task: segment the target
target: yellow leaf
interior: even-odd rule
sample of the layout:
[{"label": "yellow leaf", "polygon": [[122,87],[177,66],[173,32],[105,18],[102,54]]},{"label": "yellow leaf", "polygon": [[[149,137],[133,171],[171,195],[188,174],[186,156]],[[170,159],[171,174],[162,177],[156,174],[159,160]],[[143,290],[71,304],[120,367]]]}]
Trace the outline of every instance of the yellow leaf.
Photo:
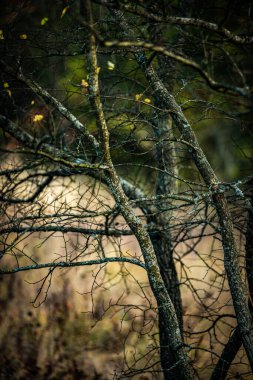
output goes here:
[{"label": "yellow leaf", "polygon": [[8,82],[4,82],[3,85],[3,86],[6,90],[6,91],[11,98],[12,94],[12,93],[10,89],[9,90],[9,86]]},{"label": "yellow leaf", "polygon": [[61,17],[62,18],[63,18],[69,8],[69,6],[67,6],[62,10]]},{"label": "yellow leaf", "polygon": [[36,114],[35,116],[34,114],[33,120],[32,118],[33,122],[38,122],[42,120],[43,120],[44,116],[40,114]]},{"label": "yellow leaf", "polygon": [[145,103],[150,104],[151,103],[151,99],[147,98],[145,98],[144,101]]},{"label": "yellow leaf", "polygon": [[136,94],[135,96],[135,100],[138,101],[140,101],[142,96],[142,94]]},{"label": "yellow leaf", "polygon": [[42,26],[46,24],[48,21],[49,20],[48,17],[44,17],[41,21],[41,24]]},{"label": "yellow leaf", "polygon": [[87,88],[89,86],[88,82],[84,79],[82,79],[81,84],[81,86]]},{"label": "yellow leaf", "polygon": [[4,38],[3,30],[0,30],[0,40],[3,40]]},{"label": "yellow leaf", "polygon": [[101,69],[100,67],[96,67],[96,72],[98,75]]},{"label": "yellow leaf", "polygon": [[35,104],[35,100],[32,100],[31,103],[31,105],[34,105]]},{"label": "yellow leaf", "polygon": [[115,64],[113,62],[109,61],[107,62],[108,68],[108,70],[114,70],[115,66]]},{"label": "yellow leaf", "polygon": [[28,38],[26,34],[23,34],[19,35],[19,38],[24,40]]}]

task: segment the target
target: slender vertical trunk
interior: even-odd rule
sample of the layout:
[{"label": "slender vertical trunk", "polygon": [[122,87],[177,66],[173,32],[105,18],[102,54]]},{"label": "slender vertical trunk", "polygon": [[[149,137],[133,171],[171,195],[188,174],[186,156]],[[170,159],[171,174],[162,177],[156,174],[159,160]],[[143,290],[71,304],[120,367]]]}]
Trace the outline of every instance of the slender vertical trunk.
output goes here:
[{"label": "slender vertical trunk", "polygon": [[[157,206],[157,215],[154,216],[152,221],[158,226],[161,227],[151,238],[156,254],[161,272],[166,288],[170,295],[176,310],[181,330],[183,330],[182,309],[181,297],[179,289],[179,284],[175,264],[173,257],[173,249],[171,231],[170,227],[171,223],[172,213],[169,209],[170,204],[166,198],[160,200]],[[158,173],[156,187],[156,196],[173,193],[175,189],[175,180],[174,176],[176,169],[174,146],[174,142],[169,142],[168,140],[173,138],[172,123],[170,116],[158,115],[156,124],[154,130],[155,134],[159,141],[156,146],[156,165],[160,170]]]},{"label": "slender vertical trunk", "polygon": [[[182,304],[178,277],[173,254],[173,245],[171,232],[172,214],[169,210],[170,204],[166,198],[162,198],[157,204],[156,209],[156,213],[148,218],[148,222],[150,222],[157,227],[157,232],[150,235],[162,277],[166,288],[169,294],[176,311],[181,333],[183,340],[183,321]],[[175,192],[175,180],[174,175],[177,171],[173,138],[174,136],[171,117],[166,110],[160,110],[160,100],[155,98],[155,106],[157,106],[152,123],[154,135],[157,139],[155,156],[156,166],[159,170],[157,174],[156,187],[155,195],[157,196],[169,194]],[[168,89],[172,90],[173,86],[173,75],[175,71],[175,66],[173,61],[167,57],[163,56],[158,56],[158,73],[163,76],[165,85]],[[160,345],[161,363],[163,368],[167,368],[171,354],[164,334],[162,322],[160,321],[159,331]],[[151,39],[155,43],[162,39],[162,35],[161,28],[156,24],[152,22],[149,28]],[[170,379],[170,373],[165,373],[165,380]],[[150,11],[156,5],[152,3]]]},{"label": "slender vertical trunk", "polygon": [[[220,358],[215,367],[210,380],[225,380],[229,369],[234,359],[242,344],[242,338],[240,332],[239,326],[237,326],[230,338],[225,346]],[[248,304],[252,316],[253,314],[253,211],[252,207],[253,203],[253,181],[250,184],[250,199],[251,207],[248,212],[247,225],[245,237],[245,250],[246,272],[248,284],[249,295],[249,299]]]},{"label": "slender vertical trunk", "polygon": [[250,204],[251,206],[248,211],[247,227],[246,234],[245,250],[246,254],[246,269],[247,277],[249,292],[249,307],[252,314],[253,314],[253,181],[249,182],[250,188]]},{"label": "slender vertical trunk", "polygon": [[[159,266],[159,270],[165,286],[176,312],[179,327],[179,331],[183,342],[183,329],[182,306],[178,279],[175,265],[173,257],[172,241],[170,229],[164,227],[169,225],[171,218],[171,213],[166,211],[168,204],[166,200],[160,202],[154,214],[147,216],[147,222],[158,226],[158,232],[149,235],[157,260]],[[155,135],[159,141],[156,150],[156,166],[161,170],[158,175],[156,189],[156,195],[165,195],[174,191],[174,180],[173,176],[175,169],[175,163],[173,157],[174,149],[173,145],[169,144],[166,138],[172,137],[172,121],[170,116],[166,110],[160,114],[156,114],[156,118],[153,124],[153,128]],[[178,366],[176,365],[173,369],[169,370],[175,363],[175,359],[171,345],[171,340],[167,332],[166,324],[168,317],[159,311],[159,329],[160,349],[161,363],[163,370],[165,380],[177,379],[178,373]],[[125,36],[131,36],[132,32],[120,11],[112,10],[121,27],[121,33]],[[137,51],[135,55],[138,62],[142,61],[146,62],[145,54]],[[156,102],[159,108],[162,108],[157,97]],[[164,64],[162,58],[160,65]],[[164,172],[170,172],[171,176],[166,173]]]},{"label": "slender vertical trunk", "polygon": [[[157,204],[156,209],[156,213],[148,218],[148,222],[150,222],[157,227],[157,232],[150,235],[162,277],[166,288],[169,294],[177,314],[178,321],[183,339],[183,318],[181,297],[178,277],[173,255],[173,245],[171,231],[172,212],[169,209],[170,204],[166,198],[162,198]],[[155,196],[170,194],[175,191],[175,180],[174,175],[176,172],[176,165],[175,152],[173,138],[172,119],[166,110],[159,110],[160,106],[159,99],[155,99],[155,106],[157,106],[152,123],[154,135],[157,139],[155,156],[156,166],[159,170],[157,175]],[[168,57],[162,56],[158,56],[158,72],[163,76],[166,87],[172,90],[173,86],[173,74],[175,70],[175,65]],[[162,368],[166,368],[170,361],[171,353],[169,349],[167,339],[164,333],[163,323],[161,320],[159,326],[160,350]],[[162,38],[161,28],[157,24],[151,23],[149,30],[152,39],[155,43]],[[165,372],[165,380],[171,379],[171,374]],[[151,7],[151,9],[156,4],[152,4]]]},{"label": "slender vertical trunk", "polygon": [[[182,306],[179,285],[173,254],[172,238],[169,226],[171,222],[171,212],[167,211],[169,205],[167,199],[161,199],[156,208],[156,214],[148,217],[148,223],[151,222],[158,227],[156,232],[150,236],[157,259],[159,267],[165,286],[174,306],[176,312],[183,340],[183,329]],[[175,168],[174,156],[174,147],[168,143],[167,139],[171,137],[172,129],[171,117],[158,115],[155,123],[153,123],[154,132],[159,141],[156,146],[156,166],[161,170],[158,174],[156,188],[156,195],[165,195],[174,191],[174,180],[173,176]],[[170,366],[171,354],[166,334],[164,334],[164,321],[160,319],[159,324],[160,350],[162,368],[166,368]],[[164,378],[167,380],[171,379],[171,373],[164,371]],[[168,171],[171,175],[167,175]]]},{"label": "slender vertical trunk", "polygon": [[[159,201],[155,215],[149,217],[147,222],[151,222],[158,227],[156,233],[151,235],[151,239],[158,262],[163,281],[172,301],[176,311],[182,336],[183,338],[183,329],[182,306],[179,285],[173,254],[172,238],[169,226],[171,222],[172,214],[168,209],[168,200],[164,199]],[[165,195],[174,191],[174,180],[173,176],[175,168],[174,156],[174,147],[166,140],[172,137],[172,124],[170,116],[158,115],[153,126],[154,132],[159,141],[156,146],[156,165],[161,171],[158,172],[156,188],[156,195]],[[170,360],[171,353],[168,347],[168,343],[164,334],[163,321],[160,321],[159,331],[160,341],[160,350],[162,367],[166,368]],[[165,379],[170,379],[170,373],[165,373]],[[171,175],[166,174],[171,172]]]}]

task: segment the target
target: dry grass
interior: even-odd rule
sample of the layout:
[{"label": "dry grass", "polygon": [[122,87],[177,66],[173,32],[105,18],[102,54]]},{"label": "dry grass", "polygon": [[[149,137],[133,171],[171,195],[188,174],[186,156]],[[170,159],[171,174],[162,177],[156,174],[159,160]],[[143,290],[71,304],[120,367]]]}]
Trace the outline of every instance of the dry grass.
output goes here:
[{"label": "dry grass", "polygon": [[[134,369],[150,367],[150,372],[140,371],[136,376],[130,375],[133,379],[163,379],[158,365],[153,364],[159,361],[159,343],[157,331],[156,304],[150,290],[144,269],[130,264],[109,264],[101,267],[97,266],[66,270],[58,269],[49,274],[47,270],[36,271],[1,277],[0,312],[0,379],[23,380],[35,379],[42,380],[116,379],[124,369],[125,373],[124,377]],[[189,355],[200,379],[208,379],[212,369],[235,324],[230,294],[225,278],[220,242],[212,236],[205,236],[195,246],[195,250],[186,255],[186,251],[197,241],[193,238],[183,243],[178,244],[175,251],[183,301],[186,341],[191,347]],[[120,255],[139,258],[140,254],[136,240],[132,237],[115,238],[109,241],[103,238],[95,237],[90,238],[88,248],[84,250],[86,238],[75,234],[47,233],[21,235],[16,241],[17,234],[9,234],[8,239],[4,241],[5,247],[10,246],[9,253],[3,261],[2,265],[30,264],[32,260],[39,262],[88,259],[96,258],[104,252],[108,256]],[[113,207],[113,203],[104,190],[95,186],[89,188],[86,183],[65,179],[63,184],[56,180],[52,185],[50,191],[42,194],[35,204],[21,210],[22,215],[40,211],[45,214],[64,212],[80,213],[82,210],[103,211],[104,207]],[[228,378],[250,379],[248,364],[242,349],[236,357]],[[91,218],[90,224],[86,222],[86,226],[98,226],[103,221],[103,217]],[[15,208],[8,210],[10,216],[21,217]],[[117,218],[118,228],[124,225],[124,220]],[[243,255],[243,242],[237,239]],[[20,188],[20,194],[27,190]]]}]

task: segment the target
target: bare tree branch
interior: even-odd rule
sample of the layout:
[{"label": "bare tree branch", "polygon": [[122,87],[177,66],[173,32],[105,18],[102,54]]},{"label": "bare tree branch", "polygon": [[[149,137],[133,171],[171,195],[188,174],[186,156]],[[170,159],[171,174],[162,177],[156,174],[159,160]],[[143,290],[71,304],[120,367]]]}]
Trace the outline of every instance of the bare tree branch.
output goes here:
[{"label": "bare tree branch", "polygon": [[114,262],[123,263],[128,263],[136,265],[141,267],[145,269],[145,264],[140,262],[140,261],[134,259],[123,257],[111,257],[107,258],[104,258],[96,260],[92,260],[76,262],[59,262],[51,263],[53,262],[43,264],[39,264],[24,266],[19,267],[8,270],[9,269],[0,269],[0,275],[6,275],[24,271],[28,271],[37,269],[54,268],[65,268],[85,266],[98,265],[110,263]]},{"label": "bare tree branch", "polygon": [[154,21],[160,23],[167,23],[172,25],[193,26],[217,33],[224,37],[226,37],[228,42],[232,41],[231,42],[244,45],[251,44],[253,43],[253,36],[243,36],[237,35],[225,28],[221,27],[217,24],[196,18],[169,16],[162,17],[152,12],[151,11],[147,12],[144,7],[136,5],[134,7],[129,4],[125,4],[121,2],[116,4],[107,0],[94,0],[94,2],[105,6],[109,8],[120,9],[145,18],[149,20]]}]

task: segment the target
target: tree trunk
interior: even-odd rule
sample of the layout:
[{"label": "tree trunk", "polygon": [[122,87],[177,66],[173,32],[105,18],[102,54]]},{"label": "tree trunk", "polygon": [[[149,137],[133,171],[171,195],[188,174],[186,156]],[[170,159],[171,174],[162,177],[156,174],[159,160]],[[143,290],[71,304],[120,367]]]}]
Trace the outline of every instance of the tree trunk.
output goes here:
[{"label": "tree trunk", "polygon": [[143,255],[150,285],[157,303],[159,319],[159,326],[162,327],[167,350],[171,354],[167,356],[166,366],[162,368],[167,379],[170,373],[170,379],[181,380],[188,380],[192,379],[192,373],[184,347],[176,313],[173,304],[164,284],[160,271],[154,249],[148,233],[144,227],[141,221],[134,213],[123,190],[118,176],[112,162],[110,153],[109,134],[103,111],[102,104],[100,98],[97,66],[96,44],[96,40],[94,36],[91,32],[93,28],[93,20],[90,0],[83,0],[86,17],[86,21],[89,26],[88,32],[88,60],[90,69],[89,80],[89,97],[91,105],[96,117],[96,122],[100,135],[100,143],[103,155],[103,161],[108,167],[106,179],[109,188],[124,218],[136,237]]},{"label": "tree trunk", "polygon": [[[241,338],[239,326],[237,326],[226,345],[225,346],[220,358],[215,367],[210,380],[225,380],[230,366],[241,346],[243,342],[242,341],[242,336]],[[253,211],[252,207],[253,203],[253,193],[252,189],[253,185],[253,182],[250,182],[250,201],[251,207],[248,212],[247,227],[245,237],[246,238],[245,245],[245,250],[246,272],[248,284],[249,294],[249,298],[248,302],[249,308],[252,316],[253,314],[253,251]]]},{"label": "tree trunk", "polygon": [[[168,210],[168,200],[165,198],[158,201],[155,214],[148,217],[147,221],[157,227],[157,232],[150,234],[151,241],[157,258],[159,267],[165,286],[174,306],[176,312],[181,333],[183,340],[183,329],[182,306],[178,279],[173,256],[173,250],[170,226],[172,214]],[[160,140],[156,147],[156,158],[157,166],[161,171],[158,172],[156,189],[156,196],[165,195],[173,192],[174,188],[174,180],[173,176],[175,168],[175,164],[173,156],[174,152],[173,146],[169,144],[166,139],[171,138],[172,128],[172,124],[169,117],[157,116],[156,123],[154,130],[156,137]],[[160,319],[159,324],[160,348],[162,369],[165,369],[171,365],[171,354],[168,343],[166,334],[164,334],[164,321]],[[164,371],[164,376],[166,380],[171,378],[172,373]],[[168,175],[166,172],[172,173]]]}]

